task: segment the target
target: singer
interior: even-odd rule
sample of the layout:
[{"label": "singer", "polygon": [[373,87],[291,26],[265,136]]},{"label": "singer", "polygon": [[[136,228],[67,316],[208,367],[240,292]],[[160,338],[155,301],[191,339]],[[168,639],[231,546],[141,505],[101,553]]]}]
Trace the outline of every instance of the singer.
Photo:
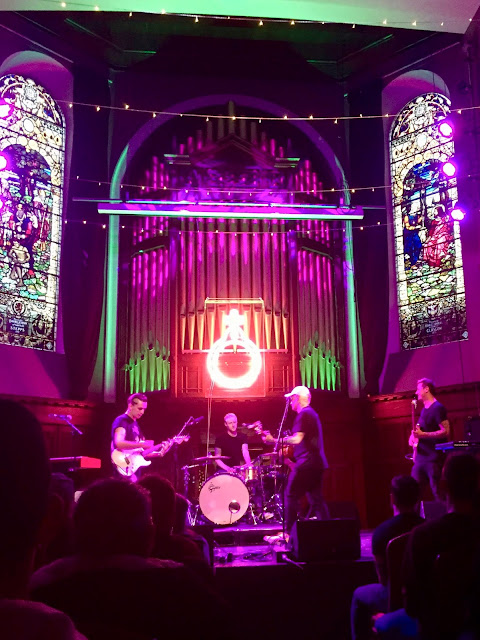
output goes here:
[{"label": "singer", "polygon": [[216,462],[220,468],[230,473],[235,472],[234,467],[251,464],[251,460],[248,448],[247,437],[243,434],[237,432],[238,423],[237,416],[233,413],[227,413],[224,418],[224,424],[226,431],[217,437],[215,443],[215,456],[225,455],[229,457],[226,461],[218,459]]},{"label": "singer", "polygon": [[[311,394],[308,388],[304,386],[297,386],[289,393],[284,396],[290,399],[290,407],[297,415],[292,428],[292,435],[283,439],[283,444],[292,445],[295,461],[294,467],[289,475],[286,490],[286,541],[287,543],[293,525],[298,515],[299,501],[305,494],[310,506],[308,517],[323,519],[329,519],[329,512],[322,491],[324,469],[328,469],[328,465],[324,450],[322,429],[319,417],[315,410],[310,406]],[[269,434],[263,440],[267,443],[274,443],[278,440]]]},{"label": "singer", "polygon": [[417,381],[416,396],[424,404],[417,424],[412,430],[409,441],[410,445],[414,447],[414,464],[411,471],[411,476],[419,483],[420,487],[425,487],[429,483],[435,500],[441,500],[439,493],[439,483],[441,475],[443,458],[442,452],[435,449],[435,444],[447,441],[450,433],[450,428],[446,408],[435,398],[436,390],[433,381],[427,378],[422,378]]}]

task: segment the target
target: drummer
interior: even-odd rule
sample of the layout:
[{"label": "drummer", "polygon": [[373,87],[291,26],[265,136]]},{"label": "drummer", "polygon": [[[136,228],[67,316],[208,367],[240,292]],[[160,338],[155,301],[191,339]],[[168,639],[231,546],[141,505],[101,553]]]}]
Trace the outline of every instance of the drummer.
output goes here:
[{"label": "drummer", "polygon": [[251,464],[251,460],[248,448],[247,439],[245,435],[238,432],[237,428],[238,424],[237,417],[234,413],[227,413],[224,418],[224,424],[227,430],[216,438],[215,447],[215,456],[219,455],[228,456],[228,459],[220,460],[215,461],[218,467],[230,473],[236,472],[234,467],[238,467]]}]

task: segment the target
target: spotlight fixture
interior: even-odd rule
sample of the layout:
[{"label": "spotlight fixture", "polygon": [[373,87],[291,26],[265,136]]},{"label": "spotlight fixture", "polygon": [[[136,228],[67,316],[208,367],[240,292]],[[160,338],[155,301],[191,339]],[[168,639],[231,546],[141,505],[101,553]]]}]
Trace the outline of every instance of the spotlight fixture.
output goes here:
[{"label": "spotlight fixture", "polygon": [[442,166],[442,171],[447,178],[454,178],[457,172],[457,168],[454,162],[450,160],[447,160]]},{"label": "spotlight fixture", "polygon": [[438,126],[438,129],[441,135],[445,138],[451,138],[453,135],[453,127],[451,123],[447,120],[442,120]]},{"label": "spotlight fixture", "polygon": [[465,217],[466,213],[462,207],[461,207],[457,204],[450,212],[450,214],[451,218],[455,221],[462,221]]}]

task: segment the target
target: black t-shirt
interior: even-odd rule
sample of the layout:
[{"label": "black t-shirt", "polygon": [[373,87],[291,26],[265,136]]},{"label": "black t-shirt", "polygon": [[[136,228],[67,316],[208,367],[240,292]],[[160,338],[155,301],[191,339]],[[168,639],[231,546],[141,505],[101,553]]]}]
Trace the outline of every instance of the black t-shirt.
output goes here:
[{"label": "black t-shirt", "polygon": [[318,414],[309,406],[305,406],[298,414],[293,424],[292,433],[302,432],[305,434],[302,442],[294,446],[294,456],[297,463],[302,464],[309,462],[320,463],[323,468],[328,468],[328,464],[324,450],[322,429]]},{"label": "black t-shirt", "polygon": [[112,425],[111,436],[111,451],[115,450],[114,437],[116,429],[120,428],[124,428],[126,433],[124,440],[131,441],[135,442],[143,439],[143,435],[140,430],[137,422],[131,418],[126,414],[122,414],[115,419]]},{"label": "black t-shirt", "polygon": [[[419,619],[426,637],[431,638],[447,637],[440,633],[445,630],[436,628],[436,621],[443,619],[438,610],[438,594],[437,587],[442,588],[446,585],[437,585],[438,573],[436,569],[436,559],[439,554],[446,552],[457,552],[463,554],[465,558],[469,556],[473,557],[480,544],[480,523],[477,515],[451,512],[435,520],[428,521],[415,529],[409,539],[405,553],[404,568],[405,572],[406,608],[408,614]],[[456,598],[458,594],[452,593],[452,597]],[[448,635],[449,639],[458,636]],[[432,628],[436,631],[428,633]]]},{"label": "black t-shirt", "polygon": [[424,522],[424,519],[415,513],[403,513],[392,517],[379,525],[375,530],[372,537],[372,552],[374,556],[381,556],[385,557],[387,545],[392,539],[410,531],[415,527]]},{"label": "black t-shirt", "polygon": [[[422,409],[418,422],[422,431],[429,432],[439,431],[441,422],[447,419],[447,413],[445,408],[441,403],[436,400],[430,407]],[[444,436],[439,438],[425,439],[418,439],[417,458],[420,457],[424,459],[433,459],[437,458],[440,452],[436,451],[435,445],[446,440]]]},{"label": "black t-shirt", "polygon": [[221,455],[229,456],[228,460],[222,461],[229,466],[238,466],[244,464],[244,459],[242,451],[242,446],[247,443],[247,437],[243,434],[239,433],[234,437],[230,436],[227,432],[225,432],[216,437],[215,447],[221,449]]}]

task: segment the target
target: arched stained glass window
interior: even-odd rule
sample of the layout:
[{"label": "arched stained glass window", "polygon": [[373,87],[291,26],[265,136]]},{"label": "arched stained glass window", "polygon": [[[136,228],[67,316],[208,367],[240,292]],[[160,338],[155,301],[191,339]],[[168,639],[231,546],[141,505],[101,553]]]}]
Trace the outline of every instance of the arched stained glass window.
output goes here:
[{"label": "arched stained glass window", "polygon": [[0,172],[0,343],[52,351],[56,349],[56,338],[58,311],[58,292],[65,144],[65,128],[63,115],[51,96],[31,79],[9,74],[0,78],[0,97],[11,107],[7,116],[0,119],[0,153],[4,159],[0,165],[5,167]]},{"label": "arched stained glass window", "polygon": [[394,122],[390,137],[390,149],[397,286],[402,349],[409,349],[459,340],[467,338],[463,269],[459,222],[450,220],[449,211],[458,200],[456,179],[445,177],[441,169],[443,163],[454,155],[454,141],[441,134],[437,125],[450,114],[450,101],[443,94],[429,93],[417,97],[406,105]]}]

